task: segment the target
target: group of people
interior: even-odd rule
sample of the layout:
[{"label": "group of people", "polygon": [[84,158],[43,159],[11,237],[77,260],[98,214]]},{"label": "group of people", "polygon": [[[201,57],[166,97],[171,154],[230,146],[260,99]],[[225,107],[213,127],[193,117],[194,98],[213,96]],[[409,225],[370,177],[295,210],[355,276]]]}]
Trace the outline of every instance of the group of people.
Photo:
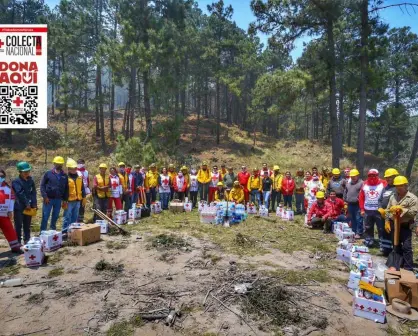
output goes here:
[{"label": "group of people", "polygon": [[[108,165],[102,162],[99,166],[99,173],[93,177],[92,184],[83,159],[76,161],[69,158],[66,163],[67,172],[64,171],[64,158],[58,156],[53,159],[53,168],[43,175],[40,185],[41,196],[43,200],[41,230],[47,230],[48,222],[51,216],[50,229],[55,230],[60,211],[64,208],[64,217],[62,231],[65,236],[71,222],[83,222],[87,196],[92,195],[94,202],[94,206],[111,217],[114,209],[127,211],[135,203],[145,204],[149,207],[158,197],[164,210],[168,209],[169,200],[189,198],[195,208],[199,199],[207,202],[227,200],[239,203],[253,202],[259,206],[262,204],[274,212],[277,206],[282,205],[286,208],[292,208],[293,198],[296,202],[296,214],[306,214],[306,225],[310,228],[322,227],[325,232],[332,232],[332,224],[336,221],[350,222],[356,239],[364,238],[365,246],[373,246],[375,242],[374,235],[375,226],[377,227],[380,249],[383,254],[388,255],[392,249],[393,217],[396,212],[400,215],[401,227],[400,240],[404,252],[405,268],[412,269],[412,232],[418,210],[418,199],[408,189],[408,180],[394,168],[387,169],[382,180],[377,169],[370,169],[365,181],[361,180],[359,170],[347,168],[342,173],[340,169],[323,167],[321,174],[315,166],[309,172],[299,168],[294,177],[289,170],[282,174],[279,166],[274,165],[271,171],[264,162],[261,169],[255,168],[249,173],[246,166],[241,166],[241,171],[236,174],[233,168],[221,165],[219,170],[215,164],[210,170],[205,160],[197,170],[183,166],[177,172],[173,163],[158,170],[156,164],[150,164],[149,169],[137,165],[133,167],[122,162],[108,170]],[[13,251],[20,250],[23,229],[23,244],[29,240],[31,220],[38,208],[36,189],[31,173],[32,168],[28,162],[19,162],[16,167],[20,175],[9,185],[6,181],[6,173],[0,169],[0,226]]]}]

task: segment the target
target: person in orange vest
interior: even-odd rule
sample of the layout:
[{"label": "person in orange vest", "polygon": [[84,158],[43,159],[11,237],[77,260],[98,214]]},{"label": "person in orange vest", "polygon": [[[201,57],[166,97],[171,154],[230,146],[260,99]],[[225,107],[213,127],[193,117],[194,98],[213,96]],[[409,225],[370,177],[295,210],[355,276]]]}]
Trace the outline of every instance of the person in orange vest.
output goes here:
[{"label": "person in orange vest", "polygon": [[109,185],[110,197],[108,198],[108,202],[107,215],[111,218],[113,210],[113,203],[115,206],[116,210],[122,210],[122,198],[124,193],[123,182],[117,171],[115,167],[111,167],[110,170],[109,181]]},{"label": "person in orange vest", "polygon": [[250,173],[247,171],[247,167],[246,166],[242,166],[241,169],[241,173],[240,171],[237,175],[237,178],[242,188],[244,193],[244,197],[245,203],[248,203],[249,199],[249,197],[248,182],[250,177]]},{"label": "person in orange vest", "polygon": [[241,186],[239,181],[235,181],[233,184],[233,188],[231,190],[229,194],[229,201],[235,202],[235,203],[239,204],[244,202],[244,192],[242,186]]},{"label": "person in orange vest", "polygon": [[227,172],[226,165],[225,164],[221,164],[221,169],[220,174],[221,172],[222,176],[226,176],[224,175],[228,173]]},{"label": "person in orange vest", "polygon": [[7,240],[9,244],[10,248],[12,252],[20,252],[20,243],[17,236],[16,232],[11,221],[13,215],[15,199],[15,195],[12,189],[6,182],[6,174],[4,170],[0,170],[0,228]]},{"label": "person in orange vest", "polygon": [[[107,213],[108,199],[110,197],[109,184],[109,176],[106,172],[107,170],[107,166],[104,162],[99,165],[99,174],[95,175],[93,181],[93,191],[95,208],[99,210],[105,214]],[[94,220],[100,219],[95,213]]]},{"label": "person in orange vest", "polygon": [[211,180],[209,184],[209,202],[213,202],[214,200],[215,193],[217,189],[218,186],[217,186],[220,181],[222,181],[222,174],[218,171],[218,167],[215,165],[213,168],[211,175]]},{"label": "person in orange vest", "polygon": [[80,208],[82,204],[85,205],[86,199],[86,195],[83,180],[81,176],[77,172],[77,163],[68,157],[66,165],[68,170],[68,196],[66,200],[68,205],[64,211],[64,218],[63,222],[62,231],[63,235],[66,235],[69,227],[71,223],[76,223],[78,218]]},{"label": "person in orange vest", "polygon": [[147,203],[147,206],[150,207],[151,203],[152,203],[156,201],[157,193],[158,180],[159,174],[155,163],[150,164],[150,169],[146,174],[145,183]]},{"label": "person in orange vest", "polygon": [[177,176],[177,172],[175,170],[174,164],[170,163],[168,167],[168,174],[170,177],[171,182],[170,193],[170,200],[172,201],[174,197],[174,192],[173,182],[176,176]]},{"label": "person in orange vest", "polygon": [[207,165],[207,161],[203,161],[201,167],[198,172],[197,177],[199,185],[199,188],[200,200],[203,200],[208,201],[209,184],[211,181],[211,175]]}]

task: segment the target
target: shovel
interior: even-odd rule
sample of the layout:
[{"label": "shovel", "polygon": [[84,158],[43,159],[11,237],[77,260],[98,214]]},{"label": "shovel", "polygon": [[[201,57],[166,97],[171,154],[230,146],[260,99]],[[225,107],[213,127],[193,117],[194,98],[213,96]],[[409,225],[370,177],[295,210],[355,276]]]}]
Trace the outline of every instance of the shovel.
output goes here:
[{"label": "shovel", "polygon": [[394,239],[393,246],[394,244],[393,250],[388,257],[386,264],[387,267],[396,269],[396,271],[399,271],[401,267],[403,262],[403,258],[402,254],[400,250],[399,242],[400,230],[400,214],[396,213],[394,217]]}]

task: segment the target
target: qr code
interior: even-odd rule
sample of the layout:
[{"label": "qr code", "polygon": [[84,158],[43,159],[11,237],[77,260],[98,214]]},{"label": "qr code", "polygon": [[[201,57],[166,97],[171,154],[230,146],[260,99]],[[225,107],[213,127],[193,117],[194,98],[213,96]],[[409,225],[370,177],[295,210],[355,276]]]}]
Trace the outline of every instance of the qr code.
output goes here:
[{"label": "qr code", "polygon": [[29,125],[38,123],[38,86],[12,86],[0,86],[0,125],[11,124]]}]

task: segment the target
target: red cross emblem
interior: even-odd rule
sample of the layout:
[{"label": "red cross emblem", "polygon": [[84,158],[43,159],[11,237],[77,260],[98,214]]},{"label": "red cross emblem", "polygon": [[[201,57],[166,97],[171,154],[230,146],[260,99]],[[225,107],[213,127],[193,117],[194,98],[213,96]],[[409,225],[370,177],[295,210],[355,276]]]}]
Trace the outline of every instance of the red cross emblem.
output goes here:
[{"label": "red cross emblem", "polygon": [[19,95],[15,100],[11,101],[15,104],[19,107],[20,107],[20,104],[24,103],[23,99],[22,101]]},{"label": "red cross emblem", "polygon": [[376,198],[378,195],[379,194],[375,191],[373,190],[369,190],[371,191],[368,191],[368,196],[372,199]]},{"label": "red cross emblem", "polygon": [[2,190],[0,190],[0,204],[5,204],[6,202],[6,195],[4,191]]},{"label": "red cross emblem", "polygon": [[382,314],[383,316],[386,315],[386,311],[382,311]]},{"label": "red cross emblem", "polygon": [[118,187],[118,183],[115,181],[117,180],[113,180],[112,184],[111,185],[113,189],[116,189]]},{"label": "red cross emblem", "polygon": [[370,311],[374,308],[369,307],[368,306],[368,310]]},{"label": "red cross emblem", "polygon": [[169,182],[168,179],[164,179],[163,182],[164,185],[168,185]]},{"label": "red cross emblem", "polygon": [[379,311],[375,308],[373,309],[374,313],[377,313]]},{"label": "red cross emblem", "polygon": [[360,309],[363,310],[365,307],[362,305],[360,305]]},{"label": "red cross emblem", "polygon": [[28,258],[31,259],[32,261],[37,258],[35,257],[37,256],[32,255]]},{"label": "red cross emblem", "polygon": [[0,48],[2,48],[4,44],[4,43],[1,39],[0,41]]},{"label": "red cross emblem", "polygon": [[58,235],[55,235],[54,234],[53,239],[55,242],[59,239]]},{"label": "red cross emblem", "polygon": [[213,176],[212,179],[214,181],[215,181],[219,178],[217,176]]}]

